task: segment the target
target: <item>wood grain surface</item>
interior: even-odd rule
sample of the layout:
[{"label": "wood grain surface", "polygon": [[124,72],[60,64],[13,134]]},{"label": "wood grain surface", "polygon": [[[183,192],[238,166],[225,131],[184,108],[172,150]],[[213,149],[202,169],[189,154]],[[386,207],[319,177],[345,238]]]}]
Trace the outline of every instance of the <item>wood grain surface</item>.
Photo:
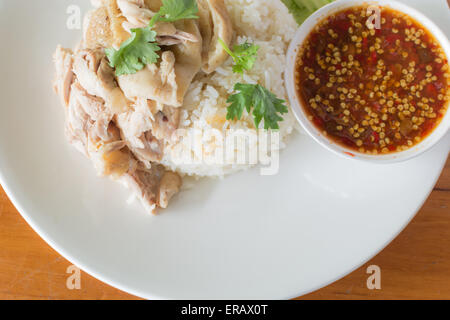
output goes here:
[{"label": "wood grain surface", "polygon": [[[412,222],[390,245],[368,263],[344,278],[327,287],[298,299],[450,299],[450,161],[448,161],[440,179],[426,203]],[[109,286],[82,272],[80,289],[69,290],[66,285],[69,275],[66,270],[72,265],[49,247],[25,222],[0,187],[0,299],[138,299]],[[381,290],[371,290],[367,289],[367,266],[376,265],[381,268]]]},{"label": "wood grain surface", "polygon": [[[439,182],[418,215],[394,242],[368,263],[348,276],[331,285],[300,299],[450,299],[450,161],[448,161]],[[111,287],[82,272],[80,289],[68,290],[66,284],[69,275],[66,270],[72,265],[49,247],[26,223],[0,188],[0,299],[137,299],[132,296]],[[366,270],[369,265],[378,265],[381,269],[381,290],[368,290],[366,284],[368,276]]]}]

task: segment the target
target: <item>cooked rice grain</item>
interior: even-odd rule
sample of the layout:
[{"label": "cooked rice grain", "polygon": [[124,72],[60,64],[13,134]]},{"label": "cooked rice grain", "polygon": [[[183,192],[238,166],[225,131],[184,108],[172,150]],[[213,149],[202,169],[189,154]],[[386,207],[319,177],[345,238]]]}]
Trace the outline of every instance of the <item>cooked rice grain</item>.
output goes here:
[{"label": "cooked rice grain", "polygon": [[[295,33],[297,25],[285,7],[277,0],[225,0],[236,31],[236,42],[240,44],[248,41],[260,46],[258,58],[253,69],[245,73],[244,77],[232,73],[232,62],[231,58],[215,72],[209,76],[199,75],[192,84],[185,99],[180,125],[180,129],[197,129],[207,131],[211,129],[217,129],[224,133],[231,130],[244,129],[254,129],[253,118],[245,112],[243,118],[239,121],[226,121],[228,95],[233,94],[233,87],[237,82],[250,83],[258,83],[264,86],[282,99],[288,101],[284,83],[285,58],[289,43]],[[193,176],[223,176],[253,166],[234,163],[227,164],[181,163],[173,158],[173,150],[182,147],[178,144],[185,144],[185,140],[166,146],[166,154],[162,164],[182,174]],[[296,124],[293,114],[290,110],[284,117],[284,121],[280,122],[280,136],[283,142],[291,134]],[[204,148],[203,153],[212,153],[216,147],[213,140],[208,141],[202,141]],[[258,148],[258,142],[254,140],[248,148]]]}]

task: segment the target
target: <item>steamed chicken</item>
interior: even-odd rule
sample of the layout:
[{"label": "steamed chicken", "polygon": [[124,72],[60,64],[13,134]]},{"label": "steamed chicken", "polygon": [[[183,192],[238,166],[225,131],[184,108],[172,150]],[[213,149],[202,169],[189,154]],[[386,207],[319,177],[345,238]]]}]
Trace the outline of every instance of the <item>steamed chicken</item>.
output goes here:
[{"label": "steamed chicken", "polygon": [[[170,14],[163,15],[163,4],[181,0],[92,0],[93,10],[86,15],[83,28],[83,38],[74,51],[59,46],[54,55],[56,70],[55,88],[65,108],[66,120],[65,131],[69,142],[92,161],[99,175],[111,177],[127,186],[139,197],[147,210],[154,214],[158,208],[166,208],[174,195],[179,192],[182,185],[181,174],[208,175],[201,172],[189,172],[185,169],[177,167],[172,163],[167,151],[175,145],[171,135],[179,128],[186,128],[193,125],[194,121],[187,119],[195,113],[191,105],[203,103],[195,100],[207,91],[217,90],[217,98],[223,95],[221,90],[231,91],[228,84],[216,89],[214,82],[230,69],[230,60],[226,48],[231,46],[234,41],[248,41],[241,29],[235,33],[233,19],[228,11],[234,1],[214,0],[180,1],[184,3],[194,2],[196,17],[175,20]],[[155,50],[155,61],[151,63],[142,58],[130,64],[128,57],[124,57],[127,43],[138,40],[138,36],[154,35],[156,40],[148,42]],[[219,123],[207,122],[212,126],[227,130],[233,125],[220,110]],[[114,62],[109,52],[125,60],[125,73]],[[274,84],[265,84],[284,97],[284,87],[274,80]],[[283,41],[283,49],[271,58],[284,59],[285,41]],[[242,118],[241,125],[252,127],[253,123]],[[273,39],[261,39],[261,47]],[[137,65],[142,65],[129,72],[127,67]],[[214,105],[225,104],[225,98]],[[189,93],[197,93],[197,97],[190,96]],[[256,79],[260,82],[267,79]],[[283,129],[289,133],[290,129]]]}]

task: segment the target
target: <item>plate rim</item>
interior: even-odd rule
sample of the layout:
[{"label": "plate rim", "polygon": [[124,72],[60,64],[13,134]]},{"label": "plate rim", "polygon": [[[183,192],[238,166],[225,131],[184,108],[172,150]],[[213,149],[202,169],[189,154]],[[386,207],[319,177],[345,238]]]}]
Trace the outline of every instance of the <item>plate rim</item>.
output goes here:
[{"label": "plate rim", "polygon": [[[347,272],[345,272],[332,280],[327,282],[323,285],[318,285],[315,289],[311,290],[307,290],[299,295],[287,299],[291,299],[300,298],[303,296],[308,294],[313,293],[330,285],[340,280],[349,275],[363,266],[368,262],[374,258],[388,247],[410,224],[417,216],[429,198],[441,176],[445,168],[446,163],[450,160],[450,151],[443,161],[436,177],[434,177],[432,186],[429,191],[424,193],[425,194],[424,199],[420,201],[416,209],[414,209],[410,217],[388,240],[372,253],[359,264],[352,268]],[[423,154],[426,154],[432,150],[442,142],[442,141],[428,150]],[[410,161],[414,159],[412,159],[406,161]],[[445,135],[444,138],[445,141]]]},{"label": "plate rim", "polygon": [[[75,265],[88,274],[108,285],[116,289],[143,299],[155,300],[174,299],[158,295],[151,294],[149,290],[141,289],[137,288],[133,289],[120,278],[115,280],[108,276],[104,276],[101,272],[97,272],[95,266],[90,262],[80,263],[79,259],[74,255],[68,253],[74,247],[61,245],[58,237],[51,236],[43,224],[38,222],[33,216],[31,209],[25,211],[25,199],[29,199],[29,196],[25,194],[20,194],[19,190],[22,185],[15,180],[13,174],[6,174],[7,171],[0,166],[0,183],[9,199],[19,213],[26,222],[49,246],[70,263]],[[285,299],[291,299],[300,297],[306,294],[314,292],[346,276],[359,268],[365,264],[386,248],[392,241],[398,237],[417,215],[433,190],[436,183],[441,175],[449,155],[445,155],[445,149],[442,152],[436,153],[436,163],[442,162],[440,168],[436,168],[436,176],[430,177],[429,181],[433,183],[429,190],[424,189],[422,193],[423,199],[419,199],[417,208],[409,210],[408,217],[403,224],[396,225],[395,232],[392,232],[390,238],[382,244],[376,246],[370,251],[366,251],[365,258],[361,256],[361,262],[341,272],[331,280],[319,282],[320,284],[306,290],[291,291],[291,295],[286,290]],[[0,156],[0,164],[7,160],[8,156],[4,154]],[[450,146],[450,133],[448,133],[444,143]],[[431,152],[437,146],[435,146],[427,152]],[[85,266],[91,264],[91,268]],[[14,169],[10,171],[14,174]],[[84,259],[79,256],[82,261]]]},{"label": "plate rim", "polygon": [[[43,240],[54,250],[65,259],[91,276],[112,287],[119,290],[132,295],[136,297],[148,300],[172,300],[170,298],[154,295],[142,292],[138,289],[133,289],[122,283],[118,280],[113,280],[106,276],[101,275],[91,268],[86,267],[85,264],[80,262],[77,258],[66,252],[66,249],[62,248],[54,239],[46,233],[44,229],[40,227],[21,205],[19,200],[15,196],[10,185],[4,175],[0,168],[0,183],[9,199],[19,213],[26,222],[39,236]],[[301,297],[307,294],[312,293],[329,285],[343,278],[358,269],[372,259],[381,252],[400,235],[411,222],[416,217],[420,210],[428,199],[440,177],[449,158],[449,154],[446,156],[442,154],[440,168],[433,180],[432,187],[424,194],[416,209],[412,211],[408,220],[403,225],[399,226],[397,231],[393,233],[391,237],[381,245],[375,251],[368,254],[366,258],[360,263],[349,269],[341,273],[332,279],[325,281],[311,289],[305,290],[301,290],[295,294],[288,294],[281,300],[290,300]],[[436,148],[435,146],[425,153],[427,153]]]}]

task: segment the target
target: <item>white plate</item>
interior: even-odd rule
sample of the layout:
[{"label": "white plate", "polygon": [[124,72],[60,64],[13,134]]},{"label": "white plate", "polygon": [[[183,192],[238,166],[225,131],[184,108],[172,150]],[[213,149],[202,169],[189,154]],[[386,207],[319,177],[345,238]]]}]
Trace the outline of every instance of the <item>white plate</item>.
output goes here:
[{"label": "white plate", "polygon": [[[71,47],[80,36],[80,31],[66,29],[66,10],[73,0],[16,1],[0,0],[0,36],[3,44],[0,56],[2,75],[0,79],[1,106],[0,117],[0,180],[13,202],[30,225],[54,248],[65,257],[95,277],[127,292],[150,299],[159,298],[290,298],[310,292],[342,277],[372,257],[392,240],[408,223],[426,199],[441,171],[450,149],[450,136],[424,155],[408,162],[390,165],[375,165],[342,159],[324,150],[308,137],[295,136],[282,154],[280,174],[272,177],[261,177],[256,169],[233,176],[221,181],[204,180],[194,189],[181,194],[161,216],[154,217],[144,214],[140,205],[126,206],[127,193],[118,185],[108,180],[96,177],[90,162],[68,145],[63,134],[63,110],[51,88],[53,69],[51,56],[57,42]],[[407,1],[430,17],[444,30],[450,33],[450,13],[444,0],[422,1]],[[81,1],[83,14],[88,1]]]}]

